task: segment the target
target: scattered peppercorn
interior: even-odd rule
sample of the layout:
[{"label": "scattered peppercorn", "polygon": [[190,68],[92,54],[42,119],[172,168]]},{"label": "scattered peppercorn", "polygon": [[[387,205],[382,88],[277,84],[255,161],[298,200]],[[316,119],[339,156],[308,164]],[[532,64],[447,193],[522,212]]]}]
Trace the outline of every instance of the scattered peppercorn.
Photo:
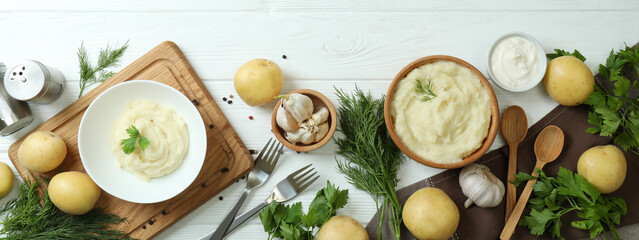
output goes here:
[{"label": "scattered peppercorn", "polygon": [[168,213],[168,211],[166,210],[164,210],[160,213],[163,215],[167,215]]},{"label": "scattered peppercorn", "polygon": [[205,182],[204,184],[203,182],[201,185],[202,188],[205,188],[206,186]]},{"label": "scattered peppercorn", "polygon": [[251,120],[255,119],[253,117],[253,116],[250,115],[248,118]]},{"label": "scattered peppercorn", "polygon": [[221,169],[221,172],[225,173],[229,171],[230,170],[226,167],[225,167]]},{"label": "scattered peppercorn", "polygon": [[254,150],[249,150],[249,153],[252,154],[256,154],[256,151]]},{"label": "scattered peppercorn", "polygon": [[145,224],[144,226],[143,224],[142,229],[146,229],[147,228]]},{"label": "scattered peppercorn", "polygon": [[232,104],[234,102],[232,100],[228,100],[227,102],[228,104]]},{"label": "scattered peppercorn", "polygon": [[242,180],[245,179],[245,176],[242,176],[241,178]]},{"label": "scattered peppercorn", "polygon": [[152,220],[148,220],[148,224],[151,225],[155,224],[154,223],[154,221]]},{"label": "scattered peppercorn", "polygon": [[282,55],[283,60],[284,59],[287,59],[287,56],[286,55]]},{"label": "scattered peppercorn", "polygon": [[215,125],[211,124],[210,123],[209,128],[213,129],[211,128],[214,128],[214,126]]},{"label": "scattered peppercorn", "polygon": [[223,196],[219,196],[219,200],[222,201],[223,200]]},{"label": "scattered peppercorn", "polygon": [[223,101],[227,101],[227,98],[225,97],[222,98]]},{"label": "scattered peppercorn", "polygon": [[235,97],[231,94],[231,95],[228,96],[231,98]]}]

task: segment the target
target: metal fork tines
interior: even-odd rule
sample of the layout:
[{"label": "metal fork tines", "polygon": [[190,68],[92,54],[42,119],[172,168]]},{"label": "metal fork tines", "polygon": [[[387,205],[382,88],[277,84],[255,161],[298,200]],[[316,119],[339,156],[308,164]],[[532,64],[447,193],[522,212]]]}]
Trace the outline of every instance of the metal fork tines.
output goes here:
[{"label": "metal fork tines", "polygon": [[293,198],[310,186],[315,181],[319,178],[319,175],[315,176],[317,173],[314,168],[310,168],[312,164],[310,164],[292,173],[276,185],[268,198],[257,206],[234,219],[230,227],[227,229],[226,234],[230,233],[240,225],[258,213],[269,204],[274,201],[278,203],[285,202]]},{"label": "metal fork tines", "polygon": [[268,179],[279,159],[283,146],[278,142],[270,139],[255,160],[254,167],[248,175],[247,184],[244,191],[233,207],[215,231],[211,232],[200,239],[212,239],[217,240],[222,239],[237,213],[251,190],[263,184]]}]

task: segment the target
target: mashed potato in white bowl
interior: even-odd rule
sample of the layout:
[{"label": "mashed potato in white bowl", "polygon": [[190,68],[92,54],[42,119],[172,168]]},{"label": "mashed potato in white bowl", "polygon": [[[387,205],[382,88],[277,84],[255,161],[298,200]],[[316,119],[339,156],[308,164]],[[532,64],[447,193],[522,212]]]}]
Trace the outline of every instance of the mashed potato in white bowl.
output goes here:
[{"label": "mashed potato in white bowl", "polygon": [[[97,185],[109,194],[124,200],[137,203],[153,203],[167,200],[177,195],[189,186],[198,175],[203,164],[207,146],[207,138],[203,120],[199,112],[190,100],[175,88],[158,82],[146,80],[131,80],[116,85],[101,93],[87,108],[80,123],[78,134],[78,149],[84,168]],[[121,149],[121,140],[131,137],[125,130],[134,125],[144,137],[151,142],[143,151],[138,144],[132,153],[126,155]]]}]

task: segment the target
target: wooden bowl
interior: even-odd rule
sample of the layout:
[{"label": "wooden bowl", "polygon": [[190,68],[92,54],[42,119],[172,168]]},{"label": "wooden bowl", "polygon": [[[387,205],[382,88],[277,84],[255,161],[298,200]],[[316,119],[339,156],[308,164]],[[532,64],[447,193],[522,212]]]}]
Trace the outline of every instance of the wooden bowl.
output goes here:
[{"label": "wooden bowl", "polygon": [[314,150],[326,144],[332,137],[336,130],[337,122],[337,115],[334,106],[326,96],[314,90],[308,89],[299,89],[286,94],[299,93],[308,96],[312,100],[314,108],[316,108],[321,106],[326,107],[329,112],[328,122],[329,128],[328,132],[322,140],[309,144],[304,144],[300,143],[294,144],[288,141],[285,137],[285,131],[277,125],[276,118],[276,114],[279,107],[284,99],[280,99],[273,110],[271,121],[273,132],[275,136],[282,144],[288,148],[298,152],[306,152]]},{"label": "wooden bowl", "polygon": [[[498,131],[499,111],[498,103],[492,87],[480,71],[470,64],[460,59],[451,56],[439,55],[434,55],[418,59],[412,62],[402,69],[396,76],[392,82],[387,92],[386,99],[384,107],[385,123],[389,133],[393,140],[401,150],[412,159],[420,163],[434,168],[451,169],[463,167],[474,162],[484,155],[492,144]],[[438,61],[446,61],[453,62],[469,69],[480,79],[481,83],[486,90],[489,96],[491,104],[491,119],[487,135],[484,139],[481,146],[476,151],[465,157],[461,161],[448,164],[437,163],[420,156],[409,149],[398,136],[395,130],[394,119],[391,113],[391,102],[394,96],[398,83],[403,79],[413,70],[423,65]]]}]

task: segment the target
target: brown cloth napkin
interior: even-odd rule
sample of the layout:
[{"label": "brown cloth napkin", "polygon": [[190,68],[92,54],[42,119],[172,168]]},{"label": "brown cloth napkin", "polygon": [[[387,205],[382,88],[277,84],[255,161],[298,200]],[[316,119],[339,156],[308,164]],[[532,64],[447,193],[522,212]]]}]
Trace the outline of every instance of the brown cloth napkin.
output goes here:
[{"label": "brown cloth napkin", "polygon": [[[593,146],[612,144],[612,138],[598,136],[589,134],[585,131],[590,125],[587,121],[588,106],[581,106],[575,107],[558,106],[528,130],[527,136],[518,148],[518,171],[532,173],[536,160],[533,149],[536,137],[543,128],[549,125],[556,125],[564,131],[565,141],[562,153],[555,161],[547,164],[543,170],[550,176],[555,176],[560,166],[576,172],[577,160],[584,151]],[[495,208],[481,208],[474,205],[467,209],[463,207],[466,198],[462,193],[458,180],[460,169],[446,171],[401,189],[396,193],[402,205],[412,193],[424,187],[436,187],[445,191],[456,204],[460,212],[460,222],[456,232],[450,239],[498,239],[505,222],[505,200]],[[639,157],[630,152],[626,152],[627,166],[627,175],[624,183],[618,190],[608,195],[622,198],[626,201],[628,208],[628,213],[621,218],[621,226],[639,222],[639,193],[636,189],[636,185],[639,181]],[[488,166],[497,177],[506,182],[508,151],[508,145],[488,153],[476,162]],[[573,214],[562,218],[563,224],[561,232],[565,239],[576,239],[588,236],[588,232],[571,227],[569,222],[577,217]],[[529,229],[522,227],[517,227],[512,239],[552,239],[548,233],[538,238],[530,233]],[[378,218],[376,214],[366,227],[370,239],[378,239]],[[382,230],[383,239],[395,239],[386,218]],[[408,230],[402,225],[401,239],[415,239]],[[517,191],[517,196],[519,196],[525,184],[521,184]],[[528,215],[527,209],[522,216]]]}]

